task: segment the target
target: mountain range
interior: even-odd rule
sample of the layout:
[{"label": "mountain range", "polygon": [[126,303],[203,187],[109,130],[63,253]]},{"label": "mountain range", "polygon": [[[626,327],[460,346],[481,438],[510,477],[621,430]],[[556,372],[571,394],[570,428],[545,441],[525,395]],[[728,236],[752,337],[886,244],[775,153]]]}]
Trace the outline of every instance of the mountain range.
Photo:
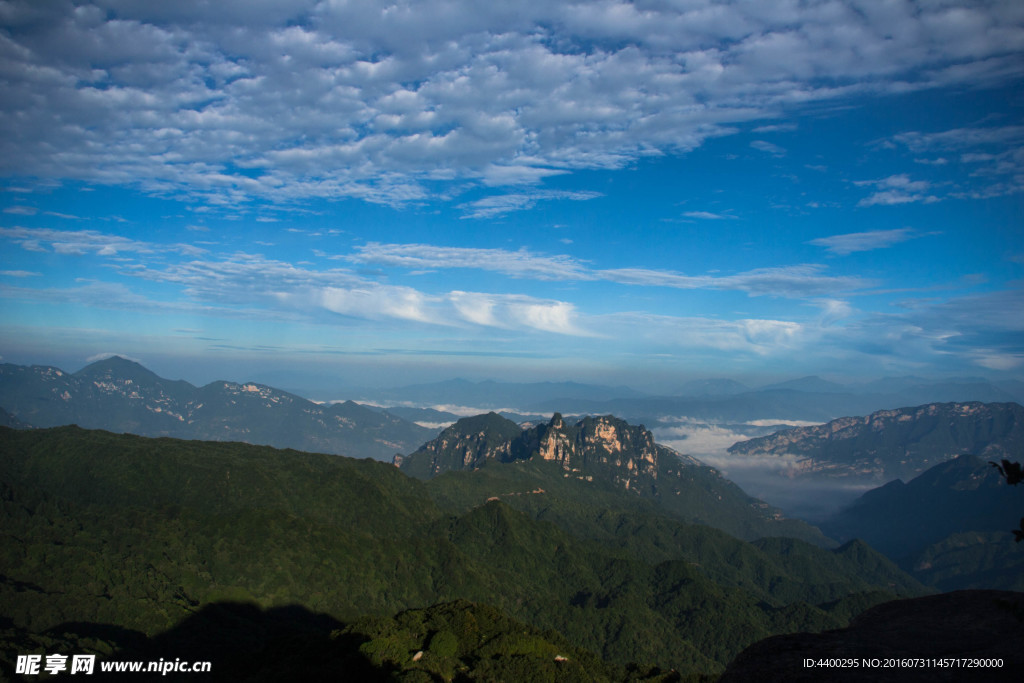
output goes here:
[{"label": "mountain range", "polygon": [[[614,414],[633,423],[653,425],[664,415],[683,416],[720,423],[773,419],[823,422],[849,415],[861,415],[879,410],[942,402],[1024,402],[1024,387],[1018,382],[993,382],[980,378],[927,379],[913,376],[885,378],[865,384],[842,384],[811,376],[752,388],[729,378],[715,378],[685,382],[667,395],[646,394],[627,387],[553,382],[525,383],[455,380],[383,390],[363,389],[354,392],[360,399],[383,405],[410,407],[432,407],[444,411],[445,406],[471,407],[478,411],[515,412],[526,414]],[[457,419],[459,413],[447,412],[450,421]]]},{"label": "mountain range", "polygon": [[[578,483],[580,495],[609,486],[632,497],[652,502],[661,512],[684,521],[709,525],[749,540],[767,536],[790,536],[823,545],[834,545],[815,528],[798,520],[786,519],[779,510],[751,497],[712,468],[655,442],[650,431],[612,416],[587,417],[570,424],[557,412],[549,422],[526,428],[493,413],[460,420],[408,456],[395,458],[402,471],[423,479],[450,472],[482,470],[496,491],[513,484],[507,478],[521,476],[531,463],[547,463],[564,479]],[[543,501],[544,493],[530,494]]]},{"label": "mountain range", "polygon": [[[713,680],[739,652],[761,639],[784,633],[834,631],[871,606],[941,588],[1019,588],[1020,564],[1008,532],[1019,514],[1012,489],[984,459],[954,456],[961,447],[992,459],[1020,454],[1021,406],[1014,404],[932,404],[779,432],[757,446],[769,457],[785,452],[828,467],[880,477],[928,470],[870,492],[819,530],[749,496],[715,469],[657,443],[647,428],[608,414],[517,423],[492,412],[461,419],[439,432],[417,426],[401,443],[394,435],[409,424],[383,409],[348,403],[321,405],[263,385],[216,382],[204,387],[162,379],[134,362],[112,357],[71,375],[55,368],[0,365],[0,417],[15,430],[0,425],[0,605],[0,674],[11,675],[18,653],[72,651],[125,659],[179,657],[188,652],[218,662],[218,680],[267,680],[291,666],[307,672],[342,666],[368,680],[500,679],[605,680]],[[832,388],[813,379],[761,392],[790,397]],[[311,453],[228,441],[312,443]],[[334,456],[362,448],[397,465]],[[69,422],[121,432],[151,430],[159,439],[56,424]],[[737,386],[713,384],[693,389],[721,397]]]},{"label": "mountain range", "polygon": [[374,410],[350,401],[332,404],[317,404],[298,396],[255,383],[214,382],[198,388],[184,381],[165,380],[137,363],[116,356],[90,364],[74,374],[53,367],[0,364],[0,409],[23,426],[47,427],[72,424],[90,428],[143,435],[221,441],[235,441],[389,461],[397,452],[408,452],[437,433],[381,410]]},{"label": "mountain range", "polygon": [[899,478],[909,479],[937,464],[964,453],[970,453],[991,459],[1016,456],[1024,450],[1024,407],[1015,403],[990,403],[969,402],[933,404],[875,412],[863,417],[845,417],[820,425],[782,430],[770,435],[736,443],[727,450],[733,456],[794,456],[800,460],[791,471],[796,475],[815,475],[887,482]]},{"label": "mountain range", "polygon": [[[0,668],[10,669],[17,653],[63,651],[177,656],[169,636],[184,619],[207,613],[209,630],[193,636],[211,644],[230,638],[259,662],[265,653],[282,653],[303,664],[304,644],[348,648],[379,671],[473,666],[473,643],[460,644],[473,607],[446,608],[450,621],[405,611],[462,600],[487,604],[551,636],[524,641],[511,621],[487,655],[550,653],[562,641],[590,651],[622,671],[621,680],[639,680],[655,667],[697,676],[715,674],[744,647],[771,634],[839,628],[864,608],[895,597],[922,595],[924,587],[860,540],[830,550],[792,538],[768,538],[750,544],[703,525],[687,524],[619,482],[578,479],[557,460],[532,459],[447,472],[422,482],[385,463],[236,443],[184,441],[61,427],[29,430],[0,429],[0,508],[5,543],[0,544],[0,599],[6,614],[0,625]],[[266,643],[265,618],[302,620],[309,633]],[[464,662],[415,657],[443,629],[453,633],[437,640],[434,656],[467,657]],[[414,622],[429,618],[450,625],[424,629]],[[225,680],[231,673],[216,652],[211,655]]]},{"label": "mountain range", "polygon": [[1024,492],[1008,484],[990,463],[973,455],[963,455],[936,465],[906,483],[898,479],[864,494],[848,507],[821,523],[821,529],[842,542],[858,537],[885,554],[924,583],[945,590],[984,588],[1024,590],[1024,554],[1010,531],[1024,512]]}]

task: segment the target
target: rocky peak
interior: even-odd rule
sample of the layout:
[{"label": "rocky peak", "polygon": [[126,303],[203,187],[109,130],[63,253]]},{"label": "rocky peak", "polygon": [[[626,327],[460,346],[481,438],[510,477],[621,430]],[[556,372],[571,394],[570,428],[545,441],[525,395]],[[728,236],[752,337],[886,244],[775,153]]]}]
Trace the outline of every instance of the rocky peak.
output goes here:
[{"label": "rocky peak", "polygon": [[517,458],[519,441],[523,430],[515,423],[493,412],[487,414],[464,418],[447,428],[436,438],[422,445],[416,452],[396,463],[404,470],[415,476],[430,477],[448,470],[475,469],[488,460],[507,462]]},{"label": "rocky peak", "polygon": [[565,470],[579,470],[591,465],[611,466],[623,469],[631,475],[648,474],[657,478],[657,450],[652,434],[642,426],[635,426],[613,416],[587,417],[572,426],[567,426],[561,416],[556,413],[548,424],[537,428],[537,445],[535,450],[538,456],[545,460],[558,462]]},{"label": "rocky peak", "polygon": [[127,383],[159,383],[160,379],[157,375],[138,363],[118,356],[112,356],[105,359],[94,362],[77,372],[75,376],[80,379],[91,382],[101,381]]},{"label": "rocky peak", "polygon": [[574,424],[567,423],[560,413],[555,413],[549,422],[525,430],[494,413],[461,420],[404,460],[401,467],[415,476],[433,476],[449,469],[476,469],[488,461],[507,462],[534,457],[557,463],[567,472],[578,473],[599,469],[628,487],[642,476],[657,480],[658,464],[658,449],[651,433],[642,426],[635,426],[613,416],[587,417]]}]

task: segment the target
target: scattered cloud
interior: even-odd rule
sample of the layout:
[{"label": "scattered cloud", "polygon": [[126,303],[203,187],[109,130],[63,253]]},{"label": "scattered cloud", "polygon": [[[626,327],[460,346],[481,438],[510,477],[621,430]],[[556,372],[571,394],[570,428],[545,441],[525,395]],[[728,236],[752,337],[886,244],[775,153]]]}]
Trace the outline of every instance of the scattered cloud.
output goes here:
[{"label": "scattered cloud", "polygon": [[584,265],[575,259],[566,255],[546,256],[535,254],[524,248],[515,251],[459,247],[442,247],[420,244],[388,244],[371,243],[355,247],[356,253],[347,258],[353,262],[402,267],[411,269],[466,268],[489,270],[517,277],[524,277],[545,280],[584,280],[593,278]]},{"label": "scattered cloud", "polygon": [[[312,197],[345,198],[394,205],[447,196],[453,186],[527,185],[579,169],[623,168],[648,155],[684,152],[751,122],[777,119],[784,110],[862,93],[888,93],[1005,81],[1017,74],[1024,31],[1015,2],[825,4],[688,2],[638,4],[624,0],[507,3],[431,0],[397,6],[390,2],[261,0],[256,11],[241,2],[185,3],[172,10],[164,3],[8,1],[5,5],[5,95],[0,111],[3,139],[0,170],[10,176],[76,179],[99,184],[130,185],[161,196],[181,196],[218,208],[259,198],[292,205]],[[467,207],[471,215],[488,217],[533,204],[518,194]],[[906,145],[928,146],[928,134],[907,134]],[[758,140],[754,148],[777,155],[783,148]],[[767,123],[756,131],[789,130],[789,124]]]},{"label": "scattered cloud", "polygon": [[106,256],[112,256],[122,253],[155,253],[159,251],[173,252],[189,255],[199,255],[206,251],[190,244],[161,245],[91,230],[73,231],[64,231],[49,229],[16,227],[6,228],[0,227],[0,238],[5,238],[30,251],[43,251],[50,250],[57,253],[80,255],[90,253]]},{"label": "scattered cloud", "polygon": [[871,231],[838,235],[811,240],[807,243],[817,246],[821,246],[836,255],[847,255],[854,252],[869,251],[888,247],[914,238],[918,236],[911,228],[900,228],[898,229]]},{"label": "scattered cloud", "polygon": [[666,271],[633,268],[611,269],[596,272],[603,279],[624,284],[667,287],[681,289],[709,289],[742,291],[751,296],[779,296],[795,298],[817,297],[871,287],[876,283],[858,277],[825,275],[823,266],[811,264],[756,269],[732,275],[712,275],[692,276]]},{"label": "scattered cloud", "polygon": [[964,171],[966,178],[948,192],[950,197],[962,199],[982,199],[1024,193],[1024,126],[1012,126],[966,127],[928,133],[916,131],[902,133],[892,137],[892,142],[905,147],[915,153],[946,153],[936,158],[915,158],[914,162],[936,166],[950,165],[952,159],[967,167]]},{"label": "scattered cloud", "polygon": [[893,205],[918,202],[929,203],[939,202],[940,198],[927,192],[931,189],[931,182],[922,180],[914,181],[906,174],[897,174],[882,179],[862,181],[855,181],[854,185],[861,186],[874,187],[877,191],[873,194],[861,200],[857,205],[864,207],[876,205]]},{"label": "scattered cloud", "polygon": [[583,201],[594,199],[603,196],[599,193],[591,191],[568,191],[540,190],[537,191],[490,196],[460,205],[459,208],[467,212],[463,218],[495,218],[511,212],[531,209],[540,201],[562,200]]},{"label": "scattered cloud", "polygon": [[824,266],[812,264],[756,269],[732,275],[688,275],[672,271],[636,268],[596,269],[568,255],[551,256],[535,254],[526,249],[514,250],[443,247],[419,244],[370,244],[355,247],[357,253],[346,258],[357,263],[395,266],[418,270],[450,268],[464,268],[499,272],[516,277],[544,280],[605,281],[617,284],[682,289],[741,290],[752,296],[769,295],[799,298],[813,297],[874,286],[873,282],[856,277],[825,275]]},{"label": "scattered cloud", "polygon": [[682,214],[687,217],[695,219],[718,220],[733,220],[737,217],[728,214],[716,213],[705,211],[689,211]]},{"label": "scattered cloud", "polygon": [[761,151],[776,157],[781,157],[786,155],[786,150],[778,145],[762,140],[757,140],[750,143],[751,148]]}]

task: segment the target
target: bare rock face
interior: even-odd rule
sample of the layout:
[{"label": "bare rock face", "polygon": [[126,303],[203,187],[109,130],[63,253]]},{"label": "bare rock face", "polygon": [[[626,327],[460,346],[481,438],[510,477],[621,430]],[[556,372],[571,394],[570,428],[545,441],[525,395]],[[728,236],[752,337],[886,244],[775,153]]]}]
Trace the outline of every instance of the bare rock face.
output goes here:
[{"label": "bare rock face", "polygon": [[523,429],[492,413],[461,420],[444,431],[435,439],[425,444],[401,463],[402,469],[417,476],[433,476],[447,470],[476,469],[488,461],[505,462],[533,457],[558,464],[568,473],[580,474],[584,470],[603,469],[616,481],[628,488],[639,480],[652,481],[658,478],[659,450],[666,450],[655,444],[652,434],[642,426],[635,426],[612,416],[587,417],[574,424],[568,424],[559,413],[555,413],[549,423]]},{"label": "bare rock face", "polygon": [[589,464],[601,464],[623,469],[627,473],[636,476],[647,475],[657,478],[658,451],[651,433],[641,426],[634,426],[612,416],[588,417],[572,426],[567,425],[560,414],[556,413],[548,425],[536,428],[534,437],[538,440],[536,451],[542,459],[558,462],[565,470],[574,470]]},{"label": "bare rock face", "polygon": [[884,603],[866,611],[852,621],[848,628],[819,634],[795,634],[771,637],[754,644],[739,654],[719,679],[719,683],[738,683],[748,681],[893,681],[1020,681],[1024,670],[1024,593],[1017,592],[976,590],[956,592]]}]

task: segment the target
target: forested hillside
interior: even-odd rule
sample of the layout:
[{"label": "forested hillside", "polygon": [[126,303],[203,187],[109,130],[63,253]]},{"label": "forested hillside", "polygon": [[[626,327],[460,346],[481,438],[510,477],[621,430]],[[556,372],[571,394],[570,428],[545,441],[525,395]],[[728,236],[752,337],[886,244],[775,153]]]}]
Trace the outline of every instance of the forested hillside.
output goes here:
[{"label": "forested hillside", "polygon": [[866,607],[893,596],[921,594],[923,588],[878,554],[858,542],[830,552],[799,541],[774,540],[750,544],[702,526],[688,525],[635,505],[633,497],[616,506],[612,488],[605,491],[600,508],[552,491],[550,513],[517,510],[501,499],[468,504],[455,493],[457,482],[424,484],[386,464],[239,444],[150,439],[67,427],[33,431],[0,430],[0,484],[2,488],[2,546],[5,667],[15,654],[60,644],[100,653],[135,647],[143,636],[152,640],[212,605],[228,602],[251,603],[263,609],[304,609],[350,625],[367,616],[389,617],[402,611],[462,599],[490,605],[538,629],[558,631],[574,647],[587,649],[614,666],[635,662],[691,673],[715,673],[745,646],[769,634],[835,628]]}]

